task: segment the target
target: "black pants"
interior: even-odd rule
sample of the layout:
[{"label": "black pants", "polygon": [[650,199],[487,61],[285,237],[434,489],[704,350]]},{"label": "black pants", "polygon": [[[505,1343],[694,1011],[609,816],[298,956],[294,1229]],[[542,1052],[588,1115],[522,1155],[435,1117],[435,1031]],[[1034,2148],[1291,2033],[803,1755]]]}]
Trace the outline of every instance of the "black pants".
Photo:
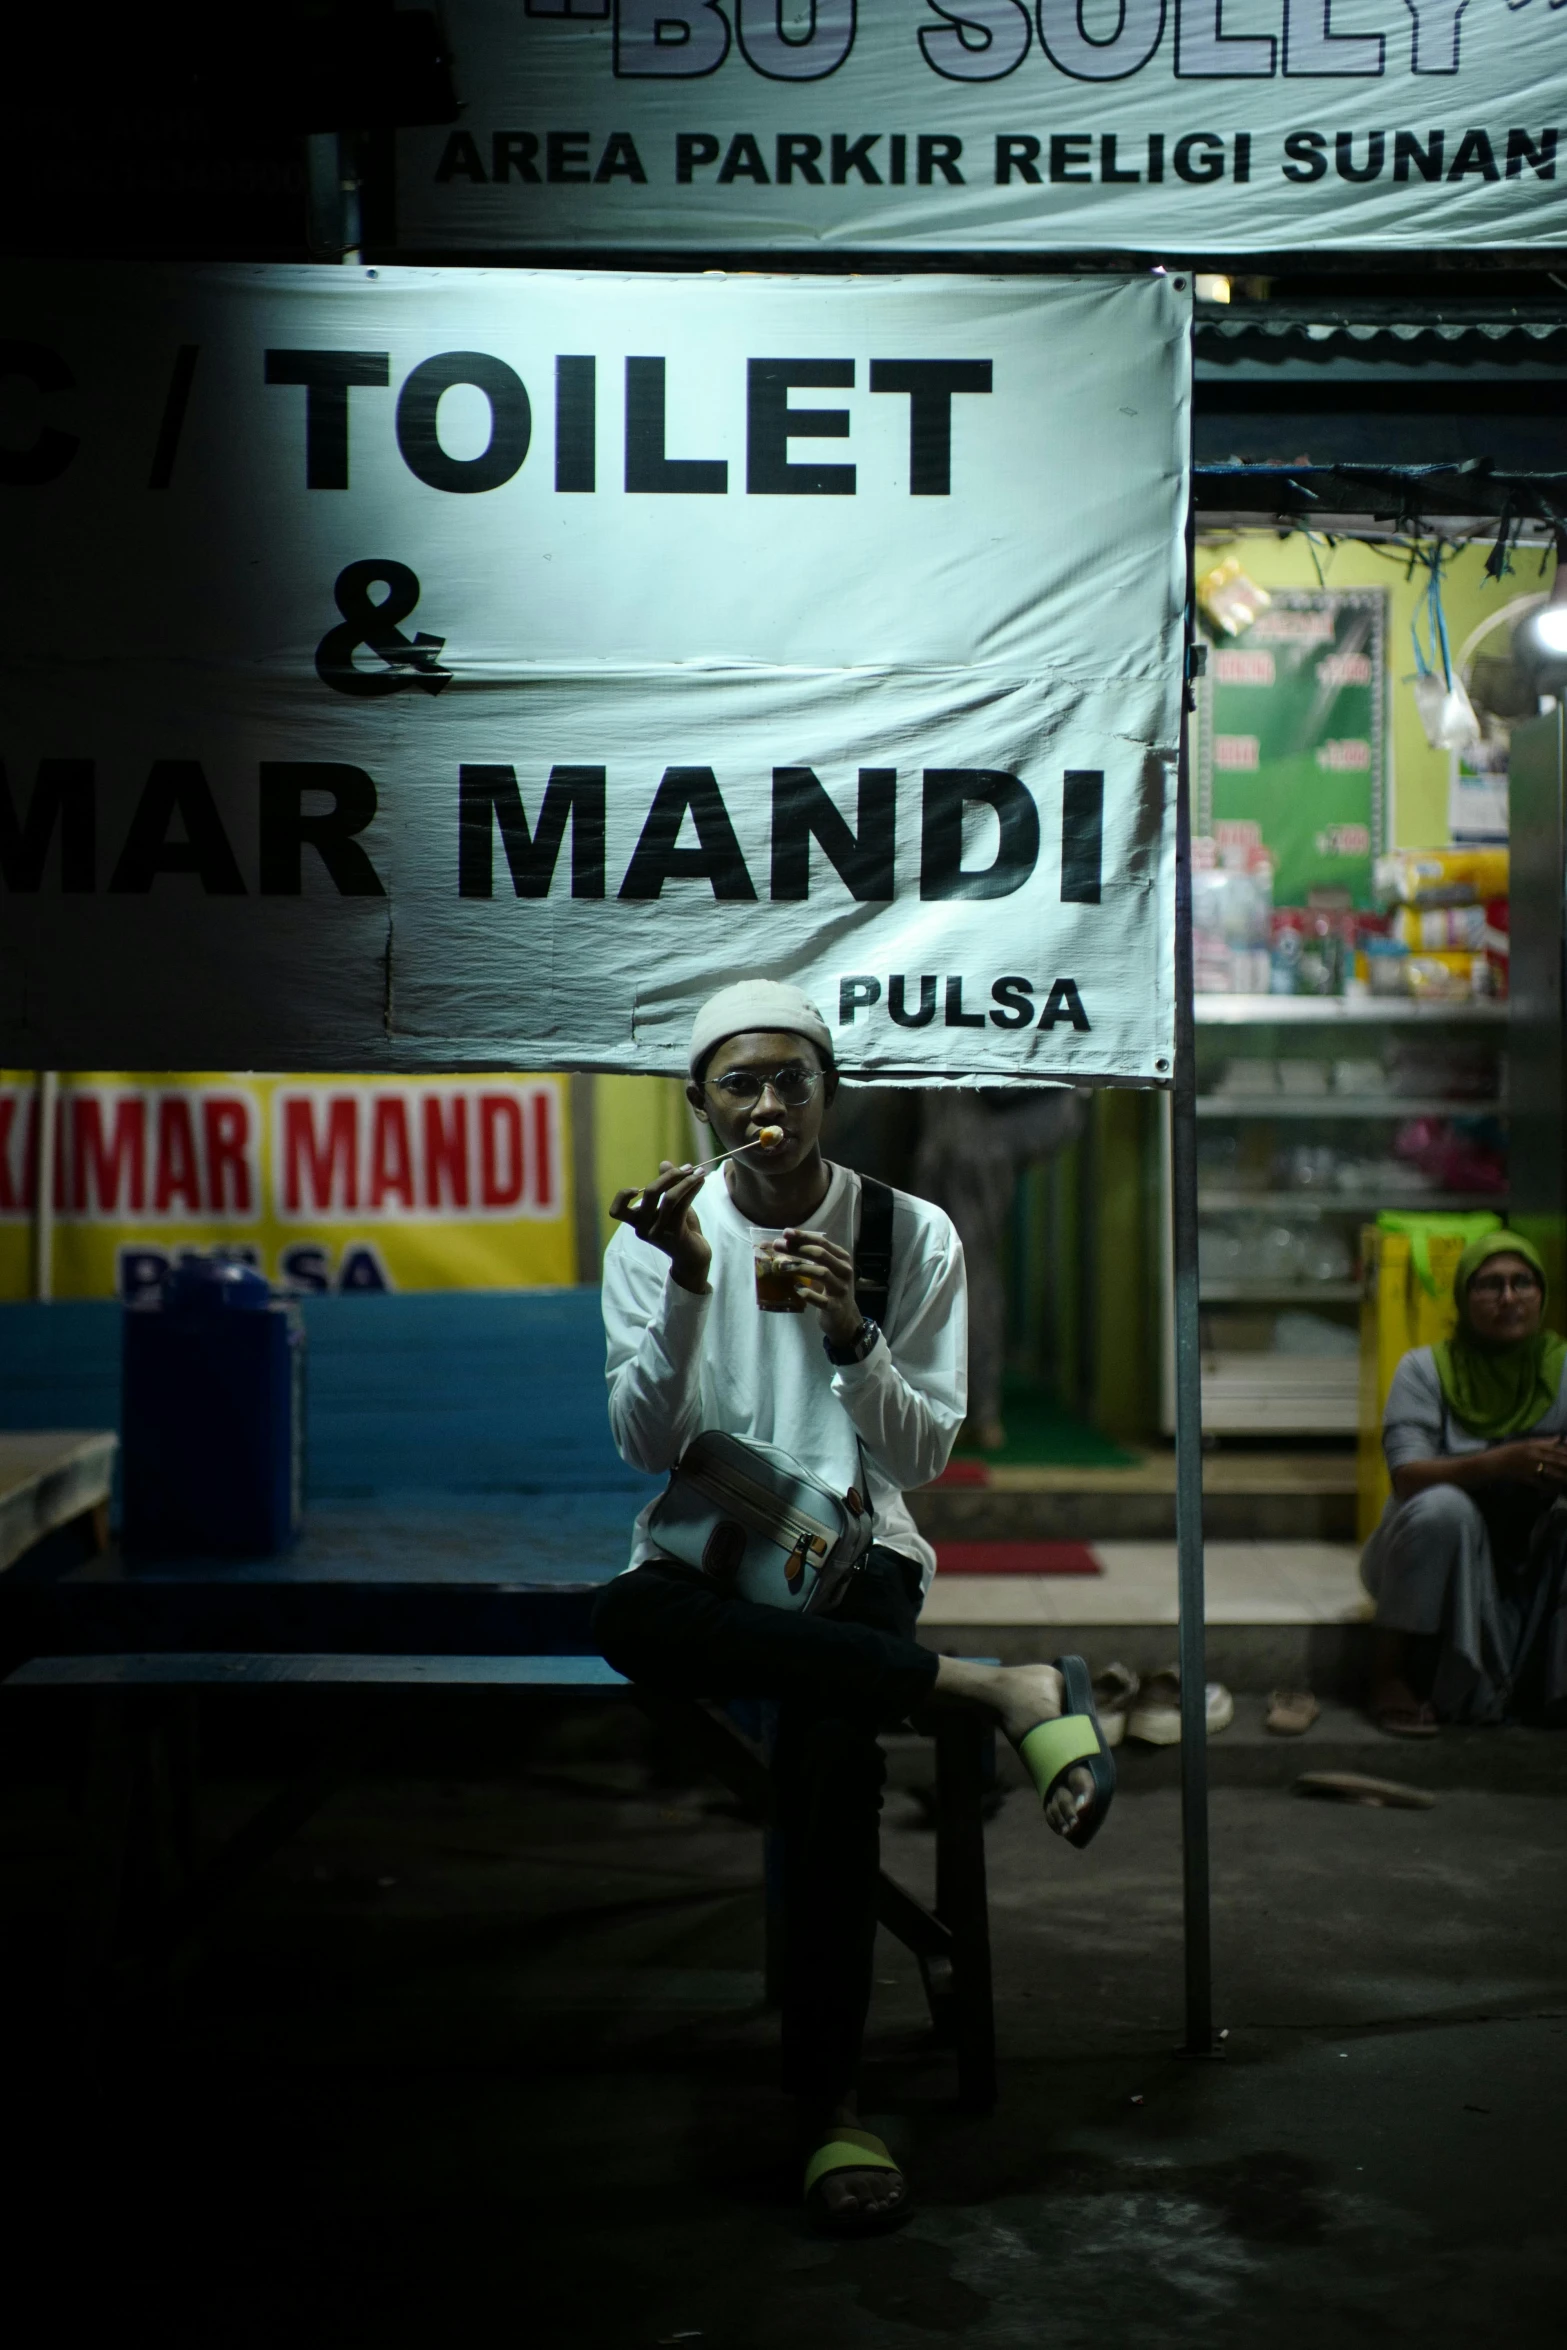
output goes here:
[{"label": "black pants", "polygon": [[832,1616],[796,1614],[727,1596],[698,1571],[670,1562],[648,1562],[608,1584],[595,1612],[594,1634],[607,1661],[629,1678],[668,1695],[715,1699],[742,1696],[776,1699],[780,1707],[773,1767],[784,1920],[782,2043],[784,2088],[791,2094],[830,2108],[854,2086],[871,1987],[884,1761],[876,1733],[905,1718],[933,1690],[939,1659],[913,1642],[922,1583],[916,1563],[877,1544]]}]

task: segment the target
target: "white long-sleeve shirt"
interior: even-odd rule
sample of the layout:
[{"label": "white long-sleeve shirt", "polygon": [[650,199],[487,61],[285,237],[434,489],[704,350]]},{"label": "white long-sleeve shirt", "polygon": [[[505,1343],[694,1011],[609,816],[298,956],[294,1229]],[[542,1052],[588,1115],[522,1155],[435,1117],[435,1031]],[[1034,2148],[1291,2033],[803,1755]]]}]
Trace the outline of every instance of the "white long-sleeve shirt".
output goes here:
[{"label": "white long-sleeve shirt", "polygon": [[[879,1543],[920,1562],[927,1589],[936,1555],[915,1527],[904,1493],[935,1478],[946,1464],[966,1407],[967,1311],[962,1247],[945,1213],[923,1201],[895,1191],[889,1297],[882,1335],[863,1363],[836,1367],[826,1358],[818,1314],[763,1313],[755,1299],[755,1245],[781,1238],[781,1229],[751,1225],[734,1205],[721,1169],[707,1178],[694,1206],[713,1253],[709,1292],[698,1295],[675,1283],[668,1258],[621,1225],[609,1244],[602,1273],[610,1423],[617,1447],[629,1464],[652,1473],[670,1469],[697,1433],[711,1429],[780,1447],[794,1455],[840,1494],[861,1481],[861,1445]],[[858,1227],[860,1183],[857,1173],[835,1165],[825,1200],[806,1222],[852,1252]],[[646,1528],[651,1502],[635,1522],[631,1565],[657,1552]]]}]

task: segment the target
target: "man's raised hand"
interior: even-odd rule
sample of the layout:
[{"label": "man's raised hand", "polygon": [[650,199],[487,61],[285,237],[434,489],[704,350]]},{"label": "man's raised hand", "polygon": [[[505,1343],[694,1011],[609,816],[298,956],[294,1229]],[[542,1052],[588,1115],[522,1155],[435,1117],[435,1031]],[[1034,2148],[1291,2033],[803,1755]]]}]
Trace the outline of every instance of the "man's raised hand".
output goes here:
[{"label": "man's raised hand", "polygon": [[788,1229],[783,1236],[787,1253],[779,1261],[798,1276],[798,1293],[817,1309],[824,1334],[834,1342],[847,1343],[858,1330],[862,1319],[854,1295],[854,1259],[850,1252],[821,1234],[805,1230]]},{"label": "man's raised hand", "polygon": [[640,1239],[669,1256],[676,1284],[699,1294],[708,1290],[712,1251],[692,1205],[705,1177],[685,1166],[662,1160],[658,1177],[642,1187],[618,1191],[610,1205],[611,1216],[630,1225]]}]

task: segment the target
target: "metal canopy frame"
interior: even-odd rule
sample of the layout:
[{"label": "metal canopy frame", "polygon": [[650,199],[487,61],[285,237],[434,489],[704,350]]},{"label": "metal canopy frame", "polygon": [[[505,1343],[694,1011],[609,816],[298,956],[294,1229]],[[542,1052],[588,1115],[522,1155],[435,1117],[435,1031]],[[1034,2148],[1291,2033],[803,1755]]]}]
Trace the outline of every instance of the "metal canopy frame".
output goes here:
[{"label": "metal canopy frame", "polygon": [[1190,731],[1195,613],[1195,515],[1189,507],[1186,537],[1185,656],[1177,781],[1174,1002],[1175,1016],[1171,1182],[1175,1384],[1175,1438],[1180,1708],[1185,2054],[1204,2057],[1214,2053],[1210,1897],[1210,1836],[1206,1731],[1206,1667],[1198,1257],[1196,1077],[1192,917],[1192,811]]},{"label": "metal canopy frame", "polygon": [[1200,526],[1308,528],[1331,535],[1336,525],[1360,535],[1474,537],[1491,536],[1508,543],[1536,543],[1567,525],[1567,470],[1498,472],[1483,461],[1394,466],[1231,463],[1193,462],[1193,500]]},{"label": "metal canopy frame", "polygon": [[[1205,1583],[1202,1518],[1194,989],[1192,944],[1190,722],[1192,696],[1189,678],[1182,708],[1177,809],[1175,935],[1175,1040],[1171,1166],[1183,1880],[1185,2054],[1208,2056],[1219,2051],[1213,2028],[1205,1659]],[[1501,473],[1482,462],[1377,467],[1192,463],[1187,548],[1187,662],[1195,639],[1195,543],[1198,530],[1304,528],[1326,537],[1492,539],[1498,550],[1497,577],[1510,568],[1511,549],[1553,544],[1567,523],[1567,472]]]}]

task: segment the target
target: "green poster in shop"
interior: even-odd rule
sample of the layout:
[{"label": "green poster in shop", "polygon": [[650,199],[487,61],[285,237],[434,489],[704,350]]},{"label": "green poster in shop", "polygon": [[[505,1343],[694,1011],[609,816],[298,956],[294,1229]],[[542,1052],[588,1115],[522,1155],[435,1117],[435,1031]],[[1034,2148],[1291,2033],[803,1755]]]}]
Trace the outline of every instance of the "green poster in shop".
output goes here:
[{"label": "green poster in shop", "polygon": [[1198,828],[1225,843],[1261,843],[1274,857],[1274,903],[1302,906],[1313,889],[1347,890],[1356,909],[1371,908],[1373,859],[1384,843],[1386,593],[1385,589],[1275,591],[1269,606],[1243,633],[1212,646],[1199,705]]}]

